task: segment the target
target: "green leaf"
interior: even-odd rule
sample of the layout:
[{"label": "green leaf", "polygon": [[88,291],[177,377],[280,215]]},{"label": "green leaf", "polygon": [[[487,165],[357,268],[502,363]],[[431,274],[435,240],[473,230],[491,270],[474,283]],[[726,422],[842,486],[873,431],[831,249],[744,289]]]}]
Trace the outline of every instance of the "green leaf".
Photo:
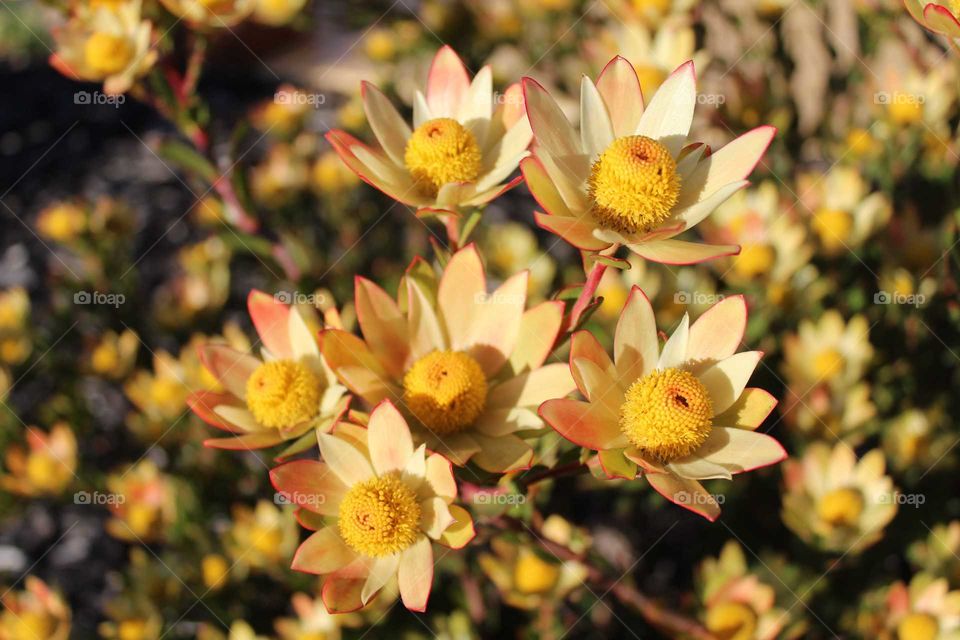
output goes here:
[{"label": "green leaf", "polygon": [[170,140],[162,143],[157,150],[159,156],[179,168],[195,175],[212,184],[218,177],[218,172],[212,163],[192,147],[179,141]]}]

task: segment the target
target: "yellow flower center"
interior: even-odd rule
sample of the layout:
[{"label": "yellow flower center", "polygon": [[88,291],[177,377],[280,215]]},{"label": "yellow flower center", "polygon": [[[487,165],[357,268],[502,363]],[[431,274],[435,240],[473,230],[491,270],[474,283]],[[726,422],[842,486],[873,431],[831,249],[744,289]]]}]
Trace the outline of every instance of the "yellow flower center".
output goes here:
[{"label": "yellow flower center", "polygon": [[904,617],[897,628],[897,636],[898,640],[935,640],[939,632],[939,625],[937,620],[931,615],[920,613],[912,613]]},{"label": "yellow flower center", "polygon": [[749,606],[738,602],[724,602],[709,608],[705,621],[708,630],[715,636],[724,640],[754,640],[757,624],[757,615]]},{"label": "yellow flower center", "polygon": [[436,195],[440,187],[448,183],[471,182],[477,178],[481,169],[482,157],[480,148],[473,134],[453,118],[439,118],[426,121],[414,131],[407,144],[404,157],[406,166],[417,183],[422,192],[432,197]]},{"label": "yellow flower center", "polygon": [[703,444],[711,432],[713,411],[711,399],[704,385],[690,372],[675,368],[657,370],[635,381],[626,392],[619,418],[620,428],[630,442],[643,452],[665,462],[684,457],[692,453]]},{"label": "yellow flower center", "polygon": [[323,383],[318,375],[303,363],[290,360],[279,360],[264,363],[257,368],[247,381],[246,390],[246,402],[255,419],[261,424],[269,428],[286,429],[314,418],[319,412],[319,405]]},{"label": "yellow flower center", "polygon": [[557,565],[546,561],[533,551],[529,549],[520,549],[518,557],[514,566],[514,575],[513,580],[515,588],[523,594],[541,594],[549,591],[557,585],[560,572]]},{"label": "yellow flower center", "polygon": [[849,212],[838,209],[825,209],[817,210],[813,222],[813,229],[818,235],[822,244],[828,249],[837,250],[844,246],[853,228],[853,218]]},{"label": "yellow flower center", "polygon": [[746,244],[742,246],[740,254],[734,260],[733,269],[740,276],[746,278],[753,278],[763,274],[770,270],[774,262],[775,256],[773,248],[768,245],[760,244]]},{"label": "yellow flower center", "polygon": [[908,125],[921,121],[923,114],[923,106],[920,101],[901,94],[894,94],[894,98],[888,106],[888,113],[891,119],[895,124],[902,125]]},{"label": "yellow flower center", "polygon": [[392,473],[384,476],[372,478],[354,485],[345,495],[339,509],[338,527],[341,535],[348,545],[357,552],[372,557],[380,557],[395,554],[411,546],[417,538],[421,513],[414,491],[402,482],[398,473]]},{"label": "yellow flower center", "polygon": [[842,354],[837,349],[829,348],[820,352],[814,359],[813,366],[815,374],[821,379],[826,380],[832,379],[841,372],[844,366],[844,359]]},{"label": "yellow flower center", "polygon": [[863,496],[859,490],[851,488],[841,488],[830,491],[821,497],[817,505],[817,513],[819,518],[833,526],[843,526],[854,527],[858,523],[864,507],[864,501]]},{"label": "yellow flower center", "polygon": [[676,162],[666,147],[653,139],[643,136],[626,136],[617,139],[603,152],[593,164],[588,181],[588,192],[593,203],[591,211],[601,226],[629,233],[648,231],[667,219],[678,199],[680,188],[680,178],[676,170]]},{"label": "yellow flower center", "polygon": [[412,414],[434,433],[444,435],[459,432],[471,424],[480,415],[486,402],[487,384],[484,372],[475,359],[463,352],[447,351],[434,351],[418,360],[408,371],[404,377],[404,402]]},{"label": "yellow flower center", "polygon": [[134,50],[129,40],[125,37],[102,32],[96,32],[86,40],[84,47],[84,56],[87,65],[97,73],[110,75],[118,73],[127,67],[134,55]]}]

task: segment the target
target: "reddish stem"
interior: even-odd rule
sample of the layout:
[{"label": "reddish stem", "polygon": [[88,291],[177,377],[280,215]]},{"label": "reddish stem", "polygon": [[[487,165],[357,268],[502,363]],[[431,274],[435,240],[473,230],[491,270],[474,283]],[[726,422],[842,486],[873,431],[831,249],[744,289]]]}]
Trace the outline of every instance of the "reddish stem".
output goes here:
[{"label": "reddish stem", "polygon": [[597,261],[594,265],[587,277],[581,293],[579,297],[572,307],[565,331],[569,331],[576,327],[583,313],[593,300],[598,287],[607,267],[605,263]]}]

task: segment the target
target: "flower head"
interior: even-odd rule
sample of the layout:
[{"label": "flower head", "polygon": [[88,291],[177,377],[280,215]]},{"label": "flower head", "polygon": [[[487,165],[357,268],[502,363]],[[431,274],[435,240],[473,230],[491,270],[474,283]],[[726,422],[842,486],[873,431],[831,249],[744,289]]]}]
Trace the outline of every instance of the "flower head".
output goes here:
[{"label": "flower head", "polygon": [[697,97],[693,62],[682,65],[665,80],[646,107],[636,72],[627,60],[617,56],[606,66],[595,83],[584,77],[581,84],[581,119],[579,135],[544,88],[531,78],[524,78],[524,100],[537,145],[532,156],[521,161],[521,169],[530,190],[544,211],[534,214],[538,224],[586,252],[608,252],[621,245],[649,260],[673,264],[688,264],[737,253],[737,245],[712,246],[677,240],[673,237],[700,222],[731,195],[748,184],[746,179],[771,141],[776,130],[765,126],[752,130],[713,154],[703,145],[687,143]]},{"label": "flower head", "polygon": [[255,9],[257,0],[161,0],[164,6],[172,13],[195,25],[217,28],[232,26],[247,18]]},{"label": "flower head", "polygon": [[1,598],[3,610],[0,614],[0,640],[19,640],[25,638],[42,638],[46,640],[67,640],[71,634],[71,611],[60,595],[55,592],[40,579],[30,575],[25,578],[25,589],[21,591],[8,590]]},{"label": "flower head", "polygon": [[471,460],[488,471],[501,472],[525,468],[532,462],[532,448],[515,433],[542,427],[534,409],[546,399],[565,396],[575,387],[565,364],[544,364],[561,327],[563,304],[552,300],[526,310],[527,272],[514,275],[492,293],[487,293],[485,270],[476,247],[471,245],[455,253],[438,279],[424,263],[412,264],[401,284],[397,301],[376,285],[361,277],[356,280],[356,306],[363,340],[340,330],[326,330],[322,338],[324,358],[343,383],[371,407],[385,399],[394,400],[409,422],[416,441],[444,454],[460,467]]},{"label": "flower head", "polygon": [[66,423],[58,423],[47,433],[32,427],[27,427],[25,436],[28,448],[25,450],[17,445],[11,445],[6,449],[5,462],[9,475],[0,476],[0,485],[6,490],[26,496],[51,495],[59,495],[74,480],[77,462],[77,440],[72,430]]},{"label": "flower head", "polygon": [[344,162],[363,180],[396,200],[418,208],[418,214],[456,214],[459,207],[483,205],[517,184],[520,178],[504,183],[525,154],[532,135],[523,108],[523,100],[519,85],[512,85],[501,95],[502,101],[495,106],[491,67],[484,66],[471,81],[461,60],[450,47],[444,46],[437,52],[430,69],[425,92],[415,94],[412,130],[383,94],[369,82],[362,85],[363,103],[369,123],[381,148],[370,147],[339,129],[328,132],[327,138]]},{"label": "flower head", "polygon": [[222,385],[224,391],[200,391],[192,393],[187,400],[194,412],[211,425],[232,433],[232,437],[207,440],[206,446],[229,449],[254,449],[274,446],[287,440],[298,439],[285,453],[288,455],[313,445],[312,429],[330,430],[335,422],[347,409],[346,389],[338,383],[323,359],[314,332],[308,325],[304,312],[260,291],[252,291],[248,299],[248,309],[263,345],[260,358],[221,344],[203,344],[199,351],[205,366]]},{"label": "flower head", "polygon": [[635,478],[639,466],[654,489],[675,503],[713,520],[720,514],[717,502],[698,482],[703,479],[723,478],[778,462],[787,456],[782,447],[770,436],[754,432],[777,403],[766,391],[745,387],[762,354],[758,352],[735,353],[746,327],[747,311],[742,297],[727,298],[712,307],[691,325],[686,315],[661,351],[652,308],[643,291],[634,286],[619,319],[614,340],[614,359],[610,358],[593,335],[583,330],[573,335],[569,367],[578,387],[587,400],[553,399],[540,406],[540,415],[559,433],[576,444],[598,451],[600,464],[608,477]]},{"label": "flower head", "polygon": [[933,32],[953,38],[960,38],[960,21],[958,17],[960,13],[960,4],[955,0],[945,0],[941,2],[934,3],[923,0],[904,0],[904,4],[912,16],[920,25]]},{"label": "flower head", "polygon": [[317,531],[298,548],[292,568],[325,576],[322,592],[323,601],[330,613],[356,610],[371,601],[387,584],[396,578],[404,605],[411,610],[425,611],[433,576],[433,540],[452,548],[461,548],[474,537],[473,524],[469,513],[452,503],[458,493],[449,461],[435,452],[428,455],[423,444],[415,449],[410,431],[401,413],[387,400],[371,412],[368,428],[340,422],[332,434],[319,433],[320,449],[324,462],[297,460],[271,470],[271,478],[280,495],[301,508],[300,521]]}]

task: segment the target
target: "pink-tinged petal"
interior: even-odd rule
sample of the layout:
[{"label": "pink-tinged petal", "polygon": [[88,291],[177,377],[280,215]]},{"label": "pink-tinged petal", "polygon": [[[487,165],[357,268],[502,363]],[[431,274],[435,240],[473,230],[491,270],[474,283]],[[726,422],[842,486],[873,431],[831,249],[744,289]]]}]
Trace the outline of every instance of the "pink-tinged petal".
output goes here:
[{"label": "pink-tinged petal", "polygon": [[[389,182],[380,173],[377,167],[369,165],[370,158],[378,158],[377,164],[382,164],[390,161],[380,152],[372,149],[355,138],[340,130],[331,130],[324,136],[338,154],[343,162],[363,181],[394,199],[410,206],[418,206],[425,205],[427,201],[418,190],[409,185]],[[358,156],[357,152],[363,152],[366,161],[361,160]]]},{"label": "pink-tinged petal", "polygon": [[504,184],[494,186],[484,191],[480,191],[474,196],[461,203],[466,206],[477,206],[492,201],[521,183],[523,180],[522,176],[518,176]]},{"label": "pink-tinged petal", "polygon": [[378,475],[383,475],[391,471],[403,470],[414,451],[413,443],[408,426],[402,415],[390,401],[384,401],[375,408],[371,414],[368,429],[369,450],[374,469]]},{"label": "pink-tinged petal", "polygon": [[538,226],[560,237],[573,246],[583,251],[601,251],[610,247],[612,243],[596,238],[592,232],[597,228],[592,218],[587,215],[580,217],[569,217],[549,215],[535,211],[534,216]]},{"label": "pink-tinged petal", "polygon": [[293,358],[292,351],[287,330],[290,307],[280,302],[273,296],[258,290],[252,290],[248,296],[248,311],[261,342],[274,357],[281,359]]},{"label": "pink-tinged petal", "polygon": [[573,361],[577,359],[585,359],[591,361],[603,372],[612,379],[617,380],[617,371],[610,357],[591,332],[585,330],[579,330],[571,338],[570,355],[571,371],[578,388],[584,396],[588,395],[586,386],[572,365]]},{"label": "pink-tinged petal", "polygon": [[215,407],[223,405],[239,406],[236,397],[228,393],[208,391],[198,391],[190,394],[186,401],[189,408],[205,422],[210,425],[229,432],[239,433],[243,431],[231,424],[216,414]]},{"label": "pink-tinged petal", "polygon": [[204,446],[211,448],[230,450],[254,450],[266,448],[274,446],[283,441],[283,436],[276,431],[270,431],[249,433],[227,438],[222,438],[208,439],[203,442]]},{"label": "pink-tinged petal", "polygon": [[709,393],[713,406],[714,415],[721,414],[734,404],[741,395],[763,354],[759,351],[738,353],[714,364],[704,370],[697,376]]},{"label": "pink-tinged petal", "polygon": [[392,377],[397,378],[403,375],[404,367],[408,354],[406,322],[395,300],[381,288],[369,280],[358,276],[355,280],[355,297],[358,321],[365,340],[373,353],[377,355],[384,368]]},{"label": "pink-tinged petal", "polygon": [[420,537],[414,544],[401,553],[398,571],[398,584],[402,602],[408,610],[422,612],[426,610],[427,604],[432,587],[434,567],[432,545],[427,537]]},{"label": "pink-tinged petal", "polygon": [[597,79],[596,86],[607,107],[616,137],[632,135],[636,130],[644,109],[644,99],[636,72],[632,64],[621,56],[616,56],[606,65]]},{"label": "pink-tinged petal", "polygon": [[614,479],[625,479],[630,480],[636,477],[638,468],[637,464],[625,457],[623,450],[617,449],[611,450],[598,450],[598,459],[607,478]]},{"label": "pink-tinged petal", "polygon": [[467,341],[469,345],[467,351],[479,364],[488,378],[495,376],[501,369],[516,346],[527,297],[529,272],[524,271],[511,277],[493,292],[477,300],[474,305],[474,317]]},{"label": "pink-tinged petal", "polygon": [[614,339],[614,358],[619,380],[624,384],[628,384],[655,369],[659,353],[658,335],[653,309],[645,293],[639,287],[633,286],[617,324]]},{"label": "pink-tinged petal", "polygon": [[420,530],[433,540],[439,538],[443,531],[451,525],[455,520],[449,511],[447,503],[443,498],[436,496],[435,497],[427,498],[420,502],[421,513],[420,524]]},{"label": "pink-tinged petal", "polygon": [[482,149],[487,138],[490,121],[493,114],[493,84],[492,71],[490,65],[486,65],[477,72],[470,84],[467,92],[460,104],[454,118],[471,131]]},{"label": "pink-tinged petal", "polygon": [[561,158],[554,155],[544,146],[535,146],[535,154],[566,204],[576,217],[583,216],[591,208],[591,204],[588,193],[588,181],[590,169],[590,160],[588,156],[582,153]]},{"label": "pink-tinged petal", "polygon": [[439,49],[434,58],[428,75],[426,97],[433,118],[450,117],[455,117],[469,90],[470,82],[468,73],[460,58],[451,47],[445,45]]},{"label": "pink-tinged petal", "polygon": [[369,405],[376,405],[384,400],[399,401],[402,397],[402,389],[391,383],[382,376],[371,370],[360,366],[345,366],[336,370],[337,376],[351,391],[359,396]]},{"label": "pink-tinged petal", "polygon": [[614,138],[613,126],[604,101],[593,82],[584,75],[581,79],[581,94],[580,98],[581,118],[581,145],[587,155],[592,159],[598,156],[613,142]]},{"label": "pink-tinged petal", "polygon": [[333,572],[346,566],[356,558],[356,554],[341,538],[336,528],[331,526],[315,532],[300,545],[293,559],[291,568],[298,571],[320,575]]},{"label": "pink-tinged petal", "polygon": [[757,388],[746,388],[738,400],[725,411],[714,418],[714,425],[725,426],[754,430],[762,424],[778,404],[778,399],[765,390]]},{"label": "pink-tinged petal", "polygon": [[645,474],[649,483],[654,489],[668,500],[705,518],[712,522],[720,516],[720,508],[713,496],[705,490],[701,484],[695,480],[680,478],[668,473]]},{"label": "pink-tinged petal", "polygon": [[941,5],[931,3],[926,5],[923,12],[926,26],[930,29],[943,35],[954,38],[960,37],[960,23],[954,15],[945,7]]},{"label": "pink-tinged petal", "polygon": [[444,350],[446,343],[446,338],[437,315],[436,311],[415,279],[409,277],[405,279],[407,290],[407,305],[408,309],[407,322],[408,342],[410,346],[410,352],[408,356],[407,367],[411,366],[415,361],[436,350]]},{"label": "pink-tinged petal", "polygon": [[693,61],[688,61],[679,67],[666,79],[653,96],[640,118],[636,133],[660,141],[676,159],[685,144],[691,127],[696,103],[696,79]]},{"label": "pink-tinged petal", "polygon": [[518,122],[526,117],[526,111],[524,101],[524,93],[521,83],[517,82],[509,86],[503,93],[503,109],[500,116],[504,130],[509,130]]},{"label": "pink-tinged petal", "polygon": [[426,458],[425,465],[425,474],[426,483],[421,488],[421,494],[429,491],[442,498],[449,503],[457,496],[457,487],[453,473],[452,463],[442,455],[434,453]]},{"label": "pink-tinged petal", "polygon": [[777,131],[774,126],[760,126],[738,137],[711,155],[704,157],[696,168],[685,180],[681,188],[681,193],[676,206],[680,209],[688,206],[715,193],[719,189],[731,183],[737,183],[747,179],[761,160]]},{"label": "pink-tinged petal", "polygon": [[278,493],[291,503],[321,515],[333,516],[337,515],[340,503],[348,488],[324,463],[312,460],[295,460],[272,469],[269,474],[271,482]]},{"label": "pink-tinged petal", "polygon": [[487,409],[518,407],[534,407],[549,399],[563,397],[576,389],[569,367],[566,363],[553,363],[510,379],[492,388],[488,394]]},{"label": "pink-tinged petal", "polygon": [[250,432],[264,431],[264,427],[258,424],[252,413],[244,406],[225,404],[217,406],[214,411],[221,418],[226,422],[232,425],[241,432],[245,433]]},{"label": "pink-tinged petal", "polygon": [[687,229],[693,228],[712,213],[733,195],[749,185],[749,181],[743,180],[732,182],[721,187],[704,199],[698,201],[683,209],[677,209],[674,215],[662,225],[661,230],[674,221],[678,224],[678,228],[660,236],[666,238],[672,237]]},{"label": "pink-tinged petal", "polygon": [[780,443],[769,435],[736,428],[713,427],[710,436],[692,455],[723,467],[731,474],[738,474],[778,463],[787,457],[787,453]]},{"label": "pink-tinged petal", "polygon": [[472,433],[474,438],[481,447],[472,458],[473,462],[486,471],[494,473],[506,473],[530,468],[533,461],[533,450],[529,444],[515,435],[508,435],[497,437],[490,437],[476,433]]},{"label": "pink-tinged petal", "polygon": [[502,180],[516,168],[521,158],[525,156],[533,137],[533,133],[525,117],[510,127],[498,138],[494,137],[494,141],[491,147],[483,152],[484,156],[481,173],[497,176],[497,179],[487,176],[478,181],[478,191],[486,188]]},{"label": "pink-tinged petal", "polygon": [[522,82],[527,115],[537,144],[544,147],[550,154],[560,162],[583,153],[577,136],[573,128],[560,108],[544,87],[531,78],[525,77]]},{"label": "pink-tinged petal", "polygon": [[359,557],[345,567],[331,574],[324,580],[321,597],[329,613],[349,613],[362,608],[361,594],[368,572],[369,559]]},{"label": "pink-tinged petal", "polygon": [[686,354],[688,360],[713,362],[724,359],[734,354],[741,344],[747,323],[747,306],[743,296],[739,295],[723,299],[703,313],[690,328]]},{"label": "pink-tinged petal", "polygon": [[612,420],[610,415],[590,403],[569,399],[554,399],[543,403],[539,409],[540,417],[563,437],[579,446],[599,451],[601,450],[623,448],[627,443],[625,436],[621,432],[615,415]]},{"label": "pink-tinged petal", "polygon": [[[387,380],[388,375],[377,358],[363,340],[345,331],[334,329],[329,329],[321,332],[322,352],[324,359],[333,372],[354,392],[370,402],[370,395],[379,395],[378,401],[384,397],[388,397],[389,387]],[[352,380],[348,380],[344,374],[349,371],[353,373]],[[370,376],[360,376],[361,371],[368,371]]]},{"label": "pink-tinged petal", "polygon": [[484,267],[475,244],[470,244],[453,255],[444,270],[438,286],[438,308],[447,330],[451,348],[455,350],[466,350],[471,344],[473,326],[477,318],[480,304],[486,296],[486,280]]},{"label": "pink-tinged petal", "polygon": [[629,245],[630,249],[645,259],[655,262],[672,265],[690,265],[722,257],[739,254],[740,247],[736,245],[712,245],[669,239],[640,244]]},{"label": "pink-tinged petal", "polygon": [[409,126],[400,115],[387,97],[369,82],[361,82],[361,94],[366,115],[371,128],[374,134],[391,160],[399,166],[403,166],[406,143],[413,134]]},{"label": "pink-tinged petal", "polygon": [[572,213],[540,160],[535,154],[522,159],[519,164],[521,172],[531,194],[540,206],[551,216],[564,217],[573,217]]},{"label": "pink-tinged petal", "polygon": [[225,345],[211,344],[207,344],[199,346],[199,355],[202,363],[219,382],[231,393],[241,399],[245,399],[247,380],[261,364],[260,360],[248,354],[243,353]]},{"label": "pink-tinged petal", "polygon": [[460,549],[467,545],[476,535],[472,518],[467,510],[458,505],[449,505],[450,514],[455,518],[455,522],[445,530],[438,541],[441,544],[452,549]]},{"label": "pink-tinged petal", "polygon": [[588,401],[598,409],[603,410],[606,415],[615,417],[619,414],[619,410],[624,400],[624,391],[618,383],[616,378],[612,377],[592,361],[585,359],[572,359],[570,369],[575,378],[580,379],[586,392],[585,395]]},{"label": "pink-tinged petal", "polygon": [[362,452],[347,441],[336,436],[318,432],[318,440],[321,453],[330,470],[348,487],[368,479],[374,476],[374,471],[369,460]]},{"label": "pink-tinged petal", "polygon": [[374,559],[369,568],[369,574],[361,592],[361,601],[366,604],[397,574],[400,558],[399,554],[382,557]]},{"label": "pink-tinged petal", "polygon": [[669,338],[662,349],[657,368],[660,369],[666,369],[678,367],[685,363],[689,337],[689,315],[685,312],[680,323]]},{"label": "pink-tinged petal", "polygon": [[562,301],[555,300],[543,302],[527,310],[522,314],[516,346],[510,356],[509,360],[511,371],[515,374],[540,367],[551,353],[562,323],[564,311],[564,305]]}]

